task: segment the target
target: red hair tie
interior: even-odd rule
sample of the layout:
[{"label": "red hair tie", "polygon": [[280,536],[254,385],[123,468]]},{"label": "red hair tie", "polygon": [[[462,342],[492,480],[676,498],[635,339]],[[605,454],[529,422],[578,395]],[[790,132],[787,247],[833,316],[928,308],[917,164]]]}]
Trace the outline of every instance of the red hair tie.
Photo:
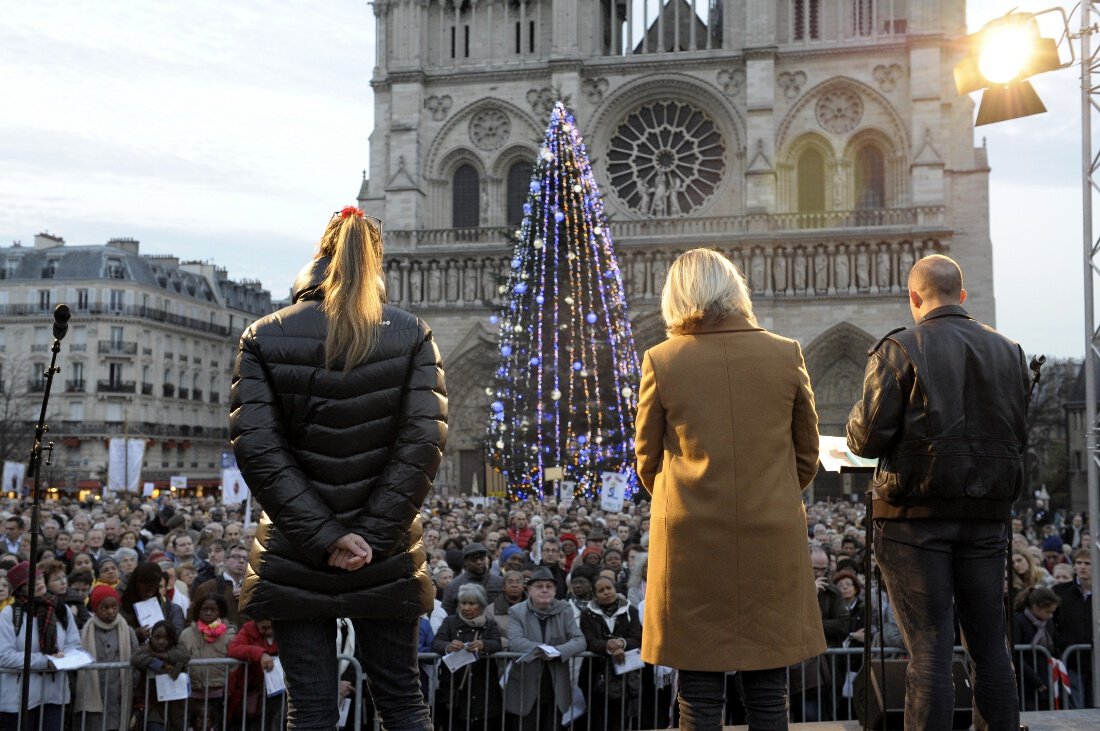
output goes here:
[{"label": "red hair tie", "polygon": [[356,206],[347,206],[340,210],[339,216],[343,219],[345,219],[352,215],[355,215],[361,218],[364,218],[364,212]]}]

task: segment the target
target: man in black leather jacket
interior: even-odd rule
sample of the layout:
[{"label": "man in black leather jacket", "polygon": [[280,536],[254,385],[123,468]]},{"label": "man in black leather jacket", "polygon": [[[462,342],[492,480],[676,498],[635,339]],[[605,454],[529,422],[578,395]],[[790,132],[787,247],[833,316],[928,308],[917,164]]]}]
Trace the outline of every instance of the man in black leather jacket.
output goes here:
[{"label": "man in black leather jacket", "polygon": [[954,607],[974,666],[975,727],[1016,731],[1019,715],[1014,672],[1006,645],[1002,598],[1010,509],[1022,486],[1028,376],[1023,350],[1015,343],[970,317],[961,305],[966,299],[960,267],[947,256],[935,255],[919,260],[909,275],[909,300],[916,327],[891,332],[872,349],[866,370],[863,397],[852,409],[847,427],[847,443],[854,453],[880,459],[873,480],[876,555],[911,659],[907,672],[906,729],[951,729],[954,700],[951,669]]}]

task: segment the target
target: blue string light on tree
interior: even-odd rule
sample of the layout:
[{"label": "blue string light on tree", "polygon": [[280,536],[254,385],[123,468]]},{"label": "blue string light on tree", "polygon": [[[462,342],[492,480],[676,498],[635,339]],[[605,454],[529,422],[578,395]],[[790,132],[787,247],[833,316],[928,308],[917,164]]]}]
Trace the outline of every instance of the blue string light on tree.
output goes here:
[{"label": "blue string light on tree", "polygon": [[501,286],[503,304],[494,322],[499,328],[499,361],[493,386],[487,390],[491,403],[485,444],[491,464],[504,475],[513,501],[542,499],[546,467],[561,466],[567,480],[577,483],[577,495],[597,496],[602,472],[629,473],[628,495],[639,485],[633,470],[633,429],[640,366],[628,319],[624,288],[602,202],[585,147],[572,116],[559,101],[555,106],[536,162],[506,284]]}]

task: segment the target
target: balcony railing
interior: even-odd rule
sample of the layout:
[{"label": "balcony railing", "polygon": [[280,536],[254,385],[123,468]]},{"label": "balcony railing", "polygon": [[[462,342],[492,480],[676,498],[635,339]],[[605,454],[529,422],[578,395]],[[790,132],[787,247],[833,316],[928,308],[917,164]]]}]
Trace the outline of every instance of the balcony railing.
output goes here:
[{"label": "balcony railing", "polygon": [[132,394],[136,392],[136,383],[132,381],[99,380],[97,384],[97,391],[103,393],[115,393]]},{"label": "balcony railing", "polygon": [[98,343],[98,353],[102,355],[117,355],[132,356],[137,354],[137,342],[131,342],[108,340],[100,340]]},{"label": "balcony railing", "polygon": [[178,391],[178,398],[182,400],[187,400],[189,397],[189,390],[181,387]]},{"label": "balcony railing", "polygon": [[199,389],[193,389],[191,396],[192,400],[197,401],[203,401],[203,391]]},{"label": "balcony railing", "polygon": [[162,393],[163,397],[173,397],[175,393],[175,385],[166,383],[162,385]]},{"label": "balcony railing", "polygon": [[31,345],[31,352],[45,352],[49,349],[49,345],[44,343],[37,343]]},{"label": "balcony railing", "polygon": [[70,343],[67,347],[70,352],[86,352],[87,348],[87,343]]},{"label": "balcony railing", "polygon": [[141,393],[144,395],[153,395],[154,391],[154,384],[145,382],[141,383]]},{"label": "balcony railing", "polygon": [[58,435],[88,436],[109,435],[128,433],[133,436],[177,438],[194,436],[212,440],[228,439],[228,427],[206,427],[201,429],[196,426],[149,422],[105,422],[65,421],[63,422],[51,422],[51,434]]},{"label": "balcony railing", "polygon": [[27,388],[29,392],[36,393],[45,392],[45,379],[33,379],[28,382]]},{"label": "balcony railing", "polygon": [[209,402],[215,404],[220,402],[220,395],[216,392],[211,392],[209,396]]},{"label": "balcony railing", "polygon": [[85,391],[85,380],[81,379],[69,380],[65,382],[65,389],[67,393],[81,393]]},{"label": "balcony railing", "polygon": [[[81,314],[114,317],[134,317],[181,327],[185,329],[225,337],[239,333],[230,333],[229,327],[194,318],[181,316],[161,309],[133,305],[118,307],[112,307],[102,304],[95,304],[81,310]],[[0,305],[0,316],[9,316],[39,314],[44,312],[48,317],[48,311],[44,311],[36,305],[22,304]]]}]

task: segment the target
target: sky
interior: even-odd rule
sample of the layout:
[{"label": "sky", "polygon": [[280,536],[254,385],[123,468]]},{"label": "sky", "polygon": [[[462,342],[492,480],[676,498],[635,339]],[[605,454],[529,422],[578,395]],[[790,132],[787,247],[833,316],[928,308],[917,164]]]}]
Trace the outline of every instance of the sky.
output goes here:
[{"label": "sky", "polygon": [[[331,212],[355,200],[366,164],[374,111],[369,83],[374,63],[374,18],[367,0],[282,0],[276,4],[254,0],[191,0],[181,3],[104,0],[94,3],[0,0],[4,28],[0,57],[0,243],[32,245],[35,233],[49,231],[73,245],[101,244],[113,237],[138,238],[142,252],[208,261],[226,269],[233,279],[259,279],[278,299],[285,296],[295,273],[309,258]],[[1036,77],[1034,85],[1050,111],[1046,114],[976,129],[975,142],[988,144],[997,326],[1029,351],[1056,357],[1083,357],[1084,346],[1079,70],[1068,69]],[[967,11],[971,31],[1008,9],[1037,10],[1051,6],[1051,0],[970,0]]]}]

